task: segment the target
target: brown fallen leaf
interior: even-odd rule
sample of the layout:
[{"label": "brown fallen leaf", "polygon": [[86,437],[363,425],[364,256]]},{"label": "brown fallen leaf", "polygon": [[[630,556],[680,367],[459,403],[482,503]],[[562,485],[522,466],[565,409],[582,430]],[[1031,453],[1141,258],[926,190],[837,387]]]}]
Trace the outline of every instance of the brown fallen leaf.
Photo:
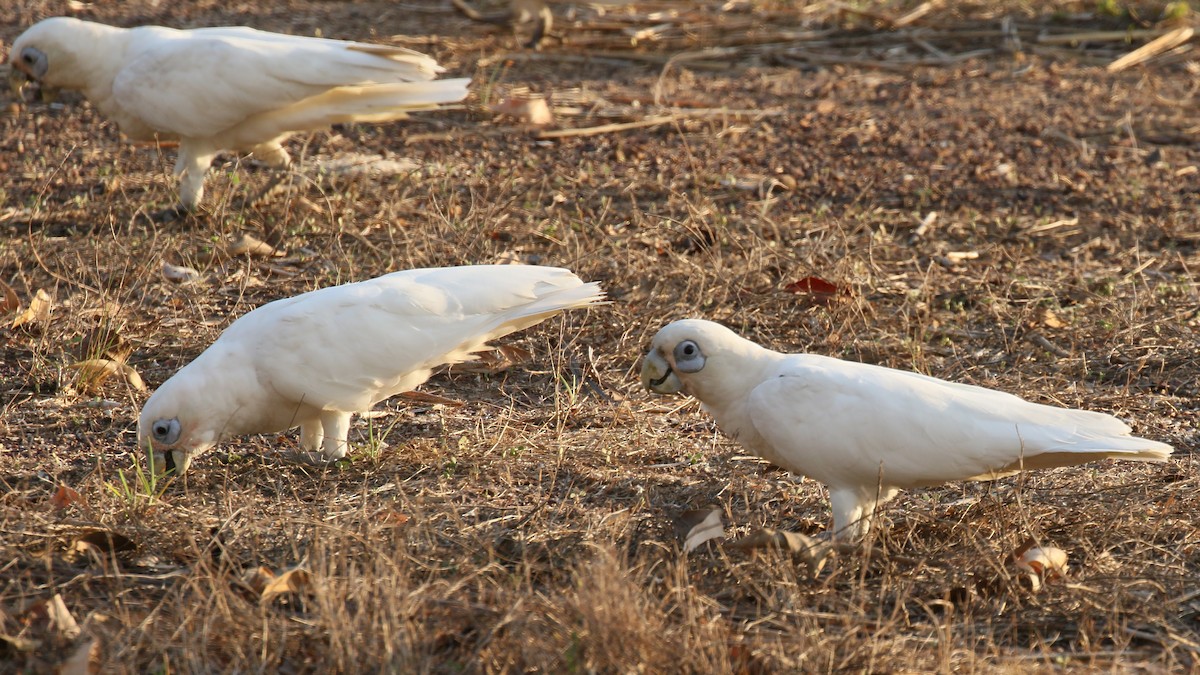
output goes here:
[{"label": "brown fallen leaf", "polygon": [[[7,646],[8,650],[20,652],[34,652],[41,644],[37,641],[12,635],[0,634],[0,642]],[[0,649],[0,654],[4,651]]]},{"label": "brown fallen leaf", "polygon": [[1050,328],[1062,328],[1067,325],[1049,308],[1043,308],[1040,313],[1040,319],[1042,324]]},{"label": "brown fallen leaf", "polygon": [[15,328],[24,325],[45,324],[49,322],[51,312],[52,300],[49,294],[43,289],[38,289],[34,297],[27,308],[13,320],[11,327]]},{"label": "brown fallen leaf", "polygon": [[406,525],[412,518],[408,515],[401,513],[389,508],[381,511],[375,515],[375,519],[382,527],[398,527]]},{"label": "brown fallen leaf", "polygon": [[59,635],[68,639],[75,639],[81,632],[77,623],[66,606],[61,595],[55,594],[47,600],[38,600],[28,607],[18,618],[27,626],[37,626],[56,631]]},{"label": "brown fallen leaf", "polygon": [[489,106],[490,112],[510,117],[521,123],[537,126],[546,126],[554,123],[554,116],[545,97],[534,95],[514,95]]},{"label": "brown fallen leaf", "polygon": [[105,562],[114,554],[119,554],[126,558],[137,549],[137,544],[130,538],[115,532],[104,530],[95,530],[84,534],[74,540],[68,550],[65,557],[72,562],[89,559],[93,562]]},{"label": "brown fallen leaf", "polygon": [[51,496],[50,501],[53,507],[62,510],[75,503],[86,504],[79,492],[60,483],[55,493]]},{"label": "brown fallen leaf", "polygon": [[269,580],[261,593],[260,603],[266,604],[283,595],[304,593],[310,589],[311,579],[309,572],[302,568],[294,568]]},{"label": "brown fallen leaf", "polygon": [[246,571],[242,575],[242,583],[260,597],[267,586],[276,576],[273,571],[263,565]]},{"label": "brown fallen leaf", "polygon": [[1027,580],[1032,590],[1038,591],[1048,582],[1065,577],[1069,571],[1068,562],[1068,554],[1060,548],[1050,545],[1038,546],[1034,540],[1029,539],[1013,553],[1013,562]]},{"label": "brown fallen leaf", "polygon": [[709,506],[701,509],[690,510],[680,515],[674,522],[676,534],[681,541],[684,553],[689,553],[708,541],[726,536],[723,525],[722,510],[715,506]]},{"label": "brown fallen leaf", "polygon": [[242,233],[239,238],[230,243],[227,249],[227,253],[232,256],[236,256],[247,255],[251,257],[275,257],[282,256],[283,252],[247,233]]},{"label": "brown fallen leaf", "polygon": [[175,265],[164,261],[161,272],[164,278],[175,283],[183,284],[190,283],[200,278],[200,272],[193,268],[185,266]]},{"label": "brown fallen leaf", "polygon": [[839,295],[843,295],[847,292],[835,284],[814,276],[808,276],[784,286],[784,290],[793,293],[800,295],[811,305],[828,305],[835,301]]},{"label": "brown fallen leaf", "polygon": [[81,643],[59,667],[57,675],[93,675],[100,672],[100,641],[94,637],[89,637]]},{"label": "brown fallen leaf", "polygon": [[2,292],[4,297],[0,302],[0,315],[7,314],[16,311],[20,309],[20,304],[19,299],[15,291],[7,284],[0,280],[0,292]]},{"label": "brown fallen leaf", "polygon": [[82,392],[92,394],[96,393],[103,383],[112,376],[118,374],[122,375],[129,385],[138,391],[147,391],[147,386],[137,371],[127,364],[107,359],[90,359],[72,364],[68,367],[79,371],[77,385]]},{"label": "brown fallen leaf", "polygon": [[748,551],[766,548],[773,548],[791,553],[794,562],[806,566],[810,578],[816,578],[834,549],[828,543],[816,540],[801,533],[764,528],[754,531],[739,540],[729,543],[728,547],[739,550]]}]

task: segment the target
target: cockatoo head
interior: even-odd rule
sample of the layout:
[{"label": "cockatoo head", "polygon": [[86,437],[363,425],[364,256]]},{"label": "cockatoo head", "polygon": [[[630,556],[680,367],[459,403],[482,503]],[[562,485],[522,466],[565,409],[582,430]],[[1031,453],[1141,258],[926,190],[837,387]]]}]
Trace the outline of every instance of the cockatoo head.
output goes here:
[{"label": "cockatoo head", "polygon": [[744,369],[752,365],[756,355],[767,351],[723,326],[710,321],[690,319],[674,322],[662,328],[652,340],[650,351],[646,354],[641,371],[642,385],[655,393],[666,394],[684,392],[706,402],[723,398],[723,389],[734,383],[744,382]]},{"label": "cockatoo head", "polygon": [[186,378],[175,377],[163,384],[150,398],[143,407],[138,424],[138,443],[140,448],[144,449],[156,473],[170,472],[180,476],[185,472],[194,458],[211,448],[220,440],[220,432],[207,422],[208,417],[200,410],[205,399],[202,392],[193,391],[193,383]]},{"label": "cockatoo head", "polygon": [[42,21],[29,28],[13,43],[10,53],[10,86],[19,98],[27,84],[34,82],[42,88],[43,98],[48,93],[60,88],[81,89],[87,86],[87,79],[97,65],[96,61],[105,55],[95,48],[94,33],[112,28],[67,17],[54,17]]}]

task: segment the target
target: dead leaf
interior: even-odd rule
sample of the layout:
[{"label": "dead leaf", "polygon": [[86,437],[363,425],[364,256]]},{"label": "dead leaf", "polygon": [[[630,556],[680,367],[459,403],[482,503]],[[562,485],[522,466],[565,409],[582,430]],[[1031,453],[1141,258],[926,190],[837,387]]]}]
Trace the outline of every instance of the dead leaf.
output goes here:
[{"label": "dead leaf", "polygon": [[491,112],[510,117],[521,123],[537,126],[546,126],[554,123],[554,117],[544,96],[528,95],[526,96],[512,96],[489,106]]},{"label": "dead leaf", "polygon": [[95,530],[82,535],[74,540],[68,550],[67,557],[73,560],[95,557],[104,560],[113,554],[128,554],[137,550],[137,544],[130,538],[115,532],[104,530]]},{"label": "dead leaf", "polygon": [[276,576],[272,570],[264,566],[260,566],[243,573],[242,581],[247,587],[253,591],[256,596],[261,596],[267,586]]},{"label": "dead leaf", "polygon": [[710,506],[700,509],[690,510],[680,515],[675,521],[675,530],[677,535],[682,542],[684,552],[689,553],[708,541],[717,538],[724,538],[726,534],[723,527],[722,510],[715,506]]},{"label": "dead leaf", "polygon": [[10,327],[15,328],[23,325],[44,324],[49,322],[52,304],[52,300],[49,294],[43,289],[38,289],[28,308],[14,319]]},{"label": "dead leaf", "polygon": [[63,601],[61,595],[55,594],[48,600],[40,600],[35,602],[24,611],[19,618],[27,626],[37,626],[56,631],[59,635],[68,639],[75,639],[80,633],[80,628]]},{"label": "dead leaf", "polygon": [[98,638],[90,637],[77,647],[72,653],[59,667],[58,675],[92,675],[100,671],[100,644]]},{"label": "dead leaf", "polygon": [[1042,324],[1051,328],[1062,328],[1066,326],[1065,322],[1058,318],[1054,312],[1048,308],[1043,308],[1040,313],[1040,319]]},{"label": "dead leaf", "polygon": [[805,296],[808,303],[815,305],[826,305],[832,303],[839,294],[845,294],[844,290],[837,285],[815,276],[809,276],[785,285],[783,290]]},{"label": "dead leaf", "polygon": [[200,272],[193,268],[185,266],[174,265],[165,261],[163,261],[162,272],[163,277],[169,281],[181,284],[191,283],[200,278]]},{"label": "dead leaf", "polygon": [[276,257],[284,255],[281,251],[247,233],[242,233],[239,238],[229,244],[227,248],[227,253],[232,256],[236,256],[247,255],[251,257]]},{"label": "dead leaf", "polygon": [[401,513],[389,508],[383,510],[376,514],[376,519],[379,524],[384,527],[399,527],[405,525],[411,520],[410,516]]},{"label": "dead leaf", "polygon": [[1033,539],[1029,539],[1013,553],[1014,564],[1028,581],[1033,591],[1038,591],[1047,582],[1065,577],[1069,570],[1067,553],[1063,550],[1052,545],[1038,546]]},{"label": "dead leaf", "polygon": [[31,652],[36,650],[41,644],[37,641],[10,635],[0,634],[0,641],[6,644],[10,650],[21,652]]},{"label": "dead leaf", "polygon": [[75,490],[64,485],[60,484],[56,491],[50,499],[51,504],[57,509],[64,509],[73,504],[79,503],[86,504],[81,495]]},{"label": "dead leaf", "polygon": [[138,391],[147,391],[147,386],[137,371],[129,365],[108,359],[91,359],[72,364],[68,367],[79,371],[78,384],[80,391],[87,393],[96,393],[101,385],[110,377],[117,374],[121,374],[131,387]]},{"label": "dead leaf", "polygon": [[311,579],[309,572],[302,568],[294,568],[269,580],[261,593],[261,603],[266,604],[283,595],[304,593],[310,589]]},{"label": "dead leaf", "polygon": [[1046,581],[1061,579],[1066,576],[1069,569],[1067,565],[1067,552],[1055,546],[1049,545],[1039,546],[1033,539],[1029,539],[1013,552],[1013,563],[1028,579],[1034,591],[1040,590]]},{"label": "dead leaf", "polygon": [[773,548],[790,553],[794,561],[805,566],[811,579],[816,577],[833,551],[832,547],[826,542],[819,541],[801,533],[765,528],[754,531],[742,538],[729,544],[730,548],[746,551],[768,548]]},{"label": "dead leaf", "polygon": [[0,303],[0,315],[16,311],[20,309],[20,304],[19,299],[15,291],[7,284],[0,280],[0,289],[3,293],[4,298]]}]

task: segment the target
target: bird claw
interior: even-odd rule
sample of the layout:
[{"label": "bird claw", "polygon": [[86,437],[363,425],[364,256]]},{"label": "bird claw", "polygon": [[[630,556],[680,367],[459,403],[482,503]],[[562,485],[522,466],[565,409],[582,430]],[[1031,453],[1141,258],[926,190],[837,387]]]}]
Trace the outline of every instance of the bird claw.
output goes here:
[{"label": "bird claw", "polygon": [[340,458],[328,459],[323,453],[308,451],[290,451],[282,453],[284,459],[294,463],[308,465],[322,468],[326,468],[336,464]]},{"label": "bird claw", "polygon": [[193,211],[189,209],[182,204],[176,204],[170,207],[148,213],[142,211],[139,215],[147,220],[150,224],[164,224],[184,220],[193,214]]}]

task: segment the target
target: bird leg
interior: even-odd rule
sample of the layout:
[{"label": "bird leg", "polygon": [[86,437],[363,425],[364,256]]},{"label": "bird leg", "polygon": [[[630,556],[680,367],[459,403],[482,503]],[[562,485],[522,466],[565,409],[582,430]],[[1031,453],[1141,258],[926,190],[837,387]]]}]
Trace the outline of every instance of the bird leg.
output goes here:
[{"label": "bird leg", "polygon": [[326,411],[321,412],[320,419],[323,429],[322,454],[326,462],[333,462],[345,457],[348,449],[348,443],[347,439],[351,413],[338,411]]},{"label": "bird leg", "polygon": [[256,158],[273,168],[278,169],[285,169],[289,167],[291,163],[291,157],[278,141],[270,141],[253,147],[250,152]]},{"label": "bird leg", "polygon": [[347,438],[350,418],[351,414],[335,411],[321,411],[318,417],[305,420],[300,425],[300,451],[284,453],[285,458],[292,461],[322,467],[345,457],[348,446]]},{"label": "bird leg", "polygon": [[198,207],[203,197],[205,176],[216,155],[215,151],[203,151],[190,147],[185,143],[181,143],[174,172],[179,180],[180,203],[178,208],[182,208],[186,212],[192,212]]},{"label": "bird leg", "polygon": [[896,495],[897,490],[893,488],[881,488],[876,492],[866,492],[854,489],[838,489],[830,488],[830,500],[833,513],[833,535],[835,539],[853,542],[861,541],[870,530],[871,522],[878,507]]},{"label": "bird leg", "polygon": [[293,189],[296,185],[296,175],[290,172],[291,162],[290,156],[277,140],[259,145],[251,149],[251,154],[274,170],[274,174],[263,189],[246,201],[246,205],[251,208],[256,207],[281,189],[285,191]]}]

